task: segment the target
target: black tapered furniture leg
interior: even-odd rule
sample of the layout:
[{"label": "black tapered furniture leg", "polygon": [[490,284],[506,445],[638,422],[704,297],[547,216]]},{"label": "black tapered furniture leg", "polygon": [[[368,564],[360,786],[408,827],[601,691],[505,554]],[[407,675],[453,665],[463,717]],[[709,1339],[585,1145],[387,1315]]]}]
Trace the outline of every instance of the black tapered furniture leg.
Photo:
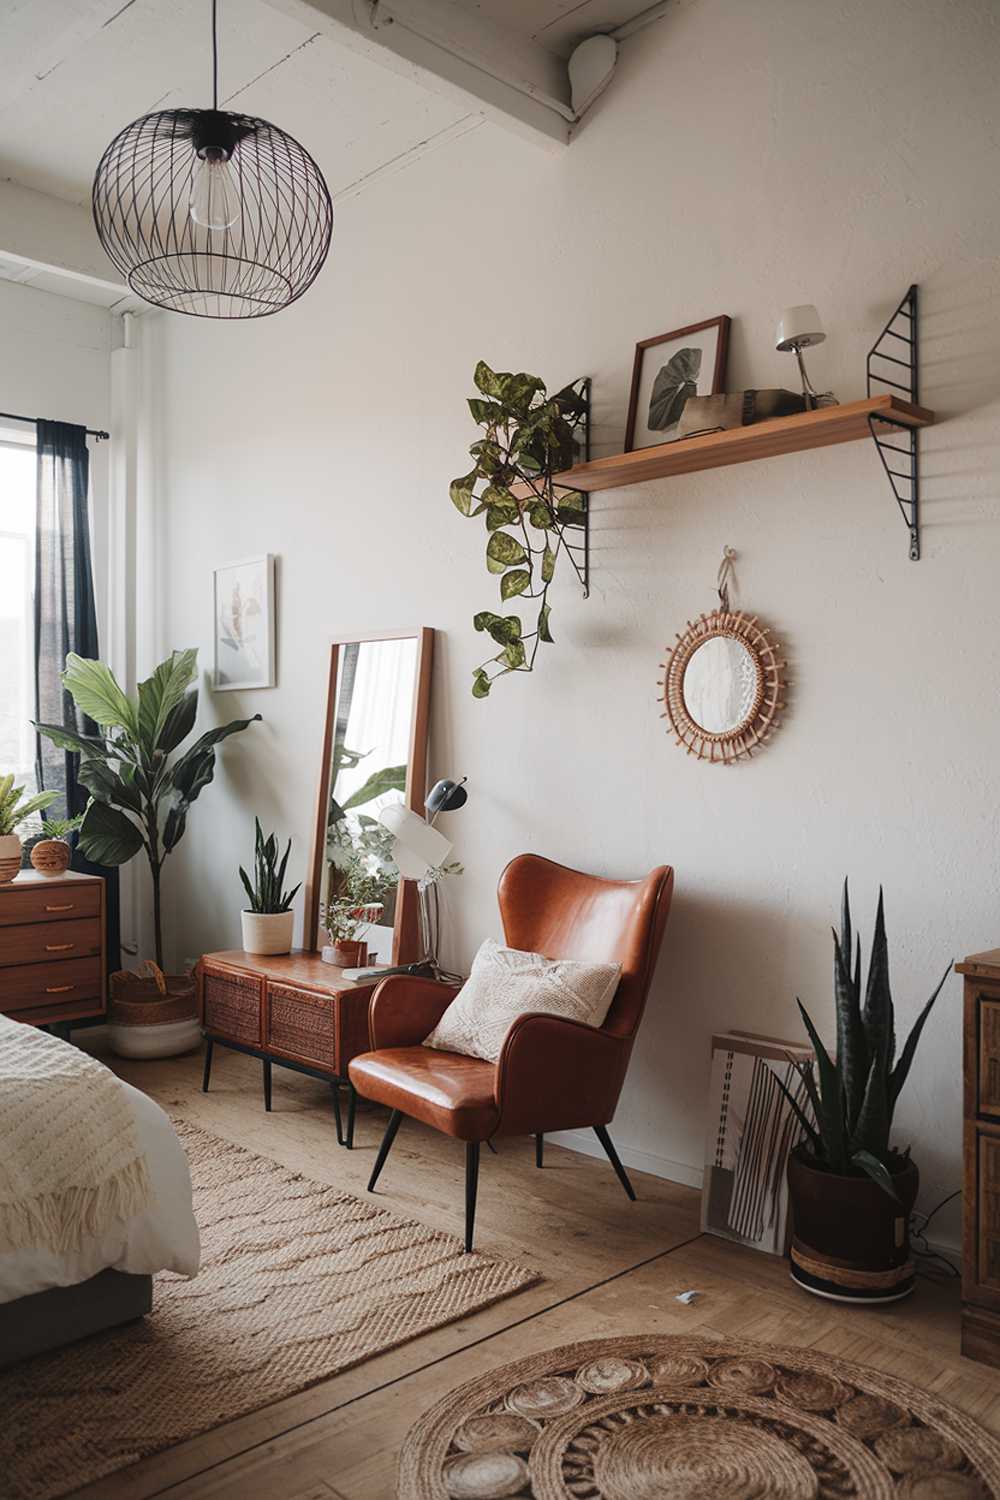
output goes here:
[{"label": "black tapered furniture leg", "polygon": [[535,1146],[536,1168],[543,1168],[544,1135],[540,1133],[535,1135]]},{"label": "black tapered furniture leg", "polygon": [[214,1043],[209,1039],[206,1043],[206,1048],[203,1073],[202,1091],[207,1092],[209,1088],[210,1077],[212,1064]]},{"label": "black tapered furniture leg", "polygon": [[470,1253],[472,1249],[476,1206],[480,1152],[480,1142],[467,1142],[466,1147],[466,1211],[465,1234],[465,1252]]},{"label": "black tapered furniture leg", "polygon": [[346,1144],[347,1149],[353,1149],[355,1125],[357,1094],[353,1086],[349,1082],[348,1117],[347,1121]]},{"label": "black tapered furniture leg", "polygon": [[398,1110],[392,1110],[367,1187],[368,1192],[373,1191],[399,1128],[402,1118],[402,1112]]},{"label": "black tapered furniture leg", "polygon": [[338,1145],[344,1146],[344,1141],[340,1102],[340,1085],[339,1080],[334,1080],[331,1084],[337,1139]]},{"label": "black tapered furniture leg", "polygon": [[272,1062],[268,1059],[262,1059],[263,1075],[263,1086],[265,1110],[270,1113],[272,1106]]},{"label": "black tapered furniture leg", "polygon": [[618,1178],[630,1200],[636,1201],[636,1195],[626,1172],[619,1158],[606,1127],[602,1125],[595,1125],[594,1130],[604,1149],[613,1167]]}]

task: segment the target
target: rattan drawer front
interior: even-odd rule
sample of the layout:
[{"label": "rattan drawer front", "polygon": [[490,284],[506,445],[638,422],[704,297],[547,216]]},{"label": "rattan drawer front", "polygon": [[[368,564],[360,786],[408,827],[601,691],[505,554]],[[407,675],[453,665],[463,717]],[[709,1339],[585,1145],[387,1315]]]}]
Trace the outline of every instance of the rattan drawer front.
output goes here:
[{"label": "rattan drawer front", "polygon": [[268,1017],[266,1042],[269,1049],[312,1066],[337,1070],[336,1002],[333,995],[301,990],[268,981]]},{"label": "rattan drawer front", "polygon": [[261,1017],[263,986],[262,980],[254,976],[210,970],[203,975],[203,1025],[210,1032],[254,1047],[261,1044]]},{"label": "rattan drawer front", "polygon": [[100,957],[102,943],[101,924],[95,917],[58,923],[34,923],[0,928],[0,967],[29,963],[43,963],[74,958]]},{"label": "rattan drawer front", "polygon": [[979,1004],[979,1072],[978,1087],[979,1091],[978,1108],[981,1113],[1000,1117],[1000,1000],[981,996]]},{"label": "rattan drawer front", "polygon": [[12,966],[3,969],[0,990],[0,1002],[6,1013],[43,1007],[49,1008],[86,1001],[100,1003],[102,999],[102,966],[99,958],[70,958],[60,961]]},{"label": "rattan drawer front", "polygon": [[0,928],[26,923],[59,922],[90,916],[96,916],[100,913],[101,885],[96,881],[82,883],[53,882],[51,886],[30,885],[22,889],[8,887],[0,889]]}]

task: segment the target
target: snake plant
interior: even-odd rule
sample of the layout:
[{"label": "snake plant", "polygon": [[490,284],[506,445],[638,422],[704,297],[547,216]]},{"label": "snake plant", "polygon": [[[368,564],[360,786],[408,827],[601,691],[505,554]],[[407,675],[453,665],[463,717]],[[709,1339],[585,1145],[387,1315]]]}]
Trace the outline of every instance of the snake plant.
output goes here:
[{"label": "snake plant", "polygon": [[255,818],[255,876],[253,884],[243,866],[239,867],[240,878],[249,898],[248,912],[264,914],[280,914],[289,910],[299,889],[299,884],[289,892],[283,889],[284,878],[291,847],[290,838],[279,866],[277,838],[273,833],[264,839],[259,819]]},{"label": "snake plant", "polygon": [[920,1012],[897,1059],[893,1004],[890,988],[883,896],[880,889],[875,928],[864,997],[862,1004],[860,938],[853,938],[847,881],[843,883],[841,934],[834,933],[834,980],[837,1026],[836,1060],[831,1058],[801,1000],[797,1002],[815,1054],[816,1065],[795,1063],[813,1118],[777,1078],[805,1133],[808,1149],[818,1166],[837,1174],[865,1173],[894,1198],[891,1170],[899,1155],[888,1145],[895,1107],[907,1077],[925,1023],[951,968],[950,963],[931,997]]}]

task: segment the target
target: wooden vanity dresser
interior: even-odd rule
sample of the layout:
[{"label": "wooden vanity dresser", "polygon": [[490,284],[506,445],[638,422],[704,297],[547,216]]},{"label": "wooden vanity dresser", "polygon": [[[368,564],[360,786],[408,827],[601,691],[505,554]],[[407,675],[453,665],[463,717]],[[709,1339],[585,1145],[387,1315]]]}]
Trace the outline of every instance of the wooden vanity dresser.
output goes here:
[{"label": "wooden vanity dresser", "polygon": [[30,870],[20,872],[13,881],[0,885],[0,1011],[16,1020],[42,1025],[67,1025],[76,1020],[105,1014],[106,978],[105,923],[104,919],[105,883],[100,877],[70,871],[51,877]]}]

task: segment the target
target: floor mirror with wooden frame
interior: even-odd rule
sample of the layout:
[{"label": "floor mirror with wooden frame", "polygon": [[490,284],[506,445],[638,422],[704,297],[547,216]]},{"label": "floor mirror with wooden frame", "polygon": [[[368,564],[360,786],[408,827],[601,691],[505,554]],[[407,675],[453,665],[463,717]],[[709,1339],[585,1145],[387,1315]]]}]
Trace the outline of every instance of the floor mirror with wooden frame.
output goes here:
[{"label": "floor mirror with wooden frame", "polygon": [[[423,816],[427,784],[427,759],[434,630],[423,627],[413,630],[368,635],[335,641],[330,647],[326,708],[311,858],[305,892],[304,948],[315,951],[323,947],[329,903],[341,900],[359,874],[370,881],[364,905],[379,913],[359,934],[367,944],[369,965],[400,965],[420,958],[416,883],[399,879],[390,863],[391,836],[378,820],[379,813],[389,802],[402,800],[408,808]],[[373,875],[378,889],[370,889]]]}]

